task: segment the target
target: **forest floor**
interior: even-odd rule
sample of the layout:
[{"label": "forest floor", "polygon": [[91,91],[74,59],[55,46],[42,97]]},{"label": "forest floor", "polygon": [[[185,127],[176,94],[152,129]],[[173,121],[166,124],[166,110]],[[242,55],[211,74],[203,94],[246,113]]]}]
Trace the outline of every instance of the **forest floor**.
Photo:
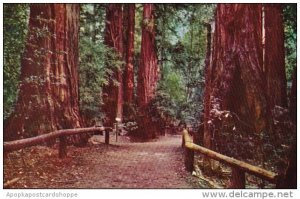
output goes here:
[{"label": "forest floor", "polygon": [[103,144],[104,140],[103,135],[95,135],[89,141],[88,146],[79,148],[71,146],[68,147],[68,154],[67,158],[59,159],[57,147],[36,146],[17,151],[9,154],[4,158],[4,182],[13,180],[17,181],[6,188],[202,188],[197,178],[184,170],[183,151],[181,147],[181,135],[168,135],[160,137],[159,139],[148,142],[131,142],[128,137],[120,135],[117,143],[112,136],[110,145]]}]

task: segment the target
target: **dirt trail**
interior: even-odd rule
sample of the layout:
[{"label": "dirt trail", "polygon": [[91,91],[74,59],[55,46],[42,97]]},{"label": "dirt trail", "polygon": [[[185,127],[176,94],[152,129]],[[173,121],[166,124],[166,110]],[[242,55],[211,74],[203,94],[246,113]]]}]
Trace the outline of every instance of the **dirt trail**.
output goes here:
[{"label": "dirt trail", "polygon": [[[15,162],[14,169],[21,169],[21,174],[17,173],[22,180],[21,180],[11,188],[20,188],[24,187],[33,188],[199,188],[197,180],[184,170],[183,155],[183,151],[181,148],[181,136],[177,135],[169,135],[158,138],[160,139],[151,142],[135,143],[129,142],[126,137],[120,137],[117,144],[112,137],[111,141],[111,145],[103,145],[103,136],[94,136],[92,143],[87,147],[82,148],[68,147],[68,158],[60,161],[57,157],[57,150],[50,151],[48,156],[44,157],[44,155],[25,157],[25,162],[27,162],[27,168],[23,171],[22,163],[18,162],[18,158],[10,158],[10,163]],[[35,151],[39,153],[44,149],[50,150],[46,147],[39,147],[39,149],[30,149],[33,155]],[[7,170],[5,178],[10,179],[12,178]],[[8,171],[10,167],[8,162],[6,165]],[[33,164],[28,164],[31,160]],[[26,150],[23,154],[27,154]],[[17,155],[13,153],[11,156]]]}]

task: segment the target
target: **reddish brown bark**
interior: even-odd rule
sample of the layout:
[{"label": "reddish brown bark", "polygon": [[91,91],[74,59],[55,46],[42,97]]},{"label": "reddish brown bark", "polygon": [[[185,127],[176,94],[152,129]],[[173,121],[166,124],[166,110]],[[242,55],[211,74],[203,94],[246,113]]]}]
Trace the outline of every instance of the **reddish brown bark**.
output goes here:
[{"label": "reddish brown bark", "polygon": [[9,140],[35,136],[59,129],[80,127],[82,124],[79,114],[78,89],[78,44],[79,22],[79,4],[31,4],[30,7],[29,33],[26,45],[26,49],[21,61],[21,78],[20,91],[15,108],[15,112],[5,123],[5,139]]},{"label": "reddish brown bark", "polygon": [[212,63],[211,65],[212,60],[213,46],[215,45],[212,45],[214,32],[212,32],[212,29],[210,24],[208,24],[207,29],[207,44],[205,64],[205,83],[204,102],[204,122],[205,120],[203,127],[203,145],[207,147],[207,148],[211,148],[211,135],[209,131],[209,123],[207,123],[210,119],[210,104],[211,88],[212,84],[211,80],[212,76]]},{"label": "reddish brown bark", "polygon": [[278,183],[276,188],[283,189],[297,189],[297,145],[295,142],[291,147],[291,149],[289,155],[288,166],[285,171],[283,175],[283,177]]},{"label": "reddish brown bark", "polygon": [[289,109],[290,111],[290,115],[292,120],[296,125],[297,119],[297,71],[295,67],[293,74],[292,80],[292,84],[290,96],[290,105]]},{"label": "reddish brown bark", "polygon": [[151,120],[151,116],[148,110],[149,108],[149,104],[153,98],[154,98],[158,79],[158,75],[159,69],[157,63],[157,56],[155,42],[154,5],[152,4],[144,4],[143,16],[142,31],[141,53],[139,70],[138,75],[138,85],[137,92],[138,102],[138,106],[140,110],[144,115],[144,117],[140,124],[141,129],[146,137],[150,138],[154,137],[157,133],[154,128],[155,126]]},{"label": "reddish brown bark", "polygon": [[245,176],[245,172],[237,168],[232,168],[232,173],[231,180],[229,188],[241,189],[245,189],[245,183],[246,181]]},{"label": "reddish brown bark", "polygon": [[124,49],[124,55],[126,63],[124,74],[124,103],[130,104],[133,103],[134,89],[134,69],[133,65],[134,53],[134,38],[135,18],[135,4],[125,4],[124,7],[124,18],[123,16],[124,24],[124,45],[126,49]]},{"label": "reddish brown bark", "polygon": [[211,54],[212,48],[211,50],[212,46],[212,29],[211,24],[207,23],[205,23],[204,26],[206,27],[207,33],[206,47],[206,51],[205,66],[209,66],[211,61],[211,56],[212,52]]},{"label": "reddish brown bark", "polygon": [[253,5],[247,4],[217,4],[216,23],[212,56],[212,63],[207,67],[206,72],[205,114],[204,137],[204,145],[212,149],[212,134],[217,132],[219,127],[213,118],[217,117],[218,111],[228,110],[237,114],[242,121],[246,121],[252,127],[249,131],[259,133],[267,129],[268,124],[267,115],[267,101],[264,89],[264,75],[262,69],[262,55],[261,32],[261,5],[257,4]]},{"label": "reddish brown bark", "polygon": [[154,97],[157,84],[158,76],[158,72],[157,57],[155,43],[154,15],[153,9],[155,5],[151,4],[144,4],[143,17],[142,37],[141,50],[141,54],[139,70],[138,82],[139,82],[137,90],[138,94],[138,103],[139,107],[144,107],[148,105],[148,104]]},{"label": "reddish brown bark", "polygon": [[[122,22],[122,4],[108,4],[106,10],[106,22],[105,33],[104,44],[112,48],[119,56],[121,61],[123,58],[123,45]],[[103,108],[108,118],[107,125],[111,126],[115,122],[115,118],[117,117],[122,119],[123,105],[123,86],[122,73],[120,69],[119,70],[115,70],[112,78],[117,80],[119,83],[119,85],[116,85],[110,80],[109,84],[103,88],[103,94],[104,106]],[[115,67],[113,66],[109,66],[110,68]]]},{"label": "reddish brown bark", "polygon": [[[221,122],[219,118],[222,111],[227,110],[238,116],[240,121],[246,121],[248,127],[244,130],[250,133],[260,133],[268,129],[268,122],[267,115],[268,111],[267,102],[267,98],[264,91],[264,83],[265,81],[263,71],[262,41],[261,14],[262,9],[260,4],[218,4],[216,14],[214,39],[212,56],[212,60],[206,68],[206,80],[204,108],[205,112],[204,117],[204,146],[208,148],[214,149],[215,139],[222,130]],[[244,187],[244,174],[234,167],[231,186],[236,187]]]},{"label": "reddish brown bark", "polygon": [[273,109],[275,105],[287,107],[287,82],[285,68],[285,63],[284,40],[284,35],[282,10],[282,6],[279,4],[264,4],[265,18],[265,71],[267,83],[267,88],[268,100],[270,108]]}]

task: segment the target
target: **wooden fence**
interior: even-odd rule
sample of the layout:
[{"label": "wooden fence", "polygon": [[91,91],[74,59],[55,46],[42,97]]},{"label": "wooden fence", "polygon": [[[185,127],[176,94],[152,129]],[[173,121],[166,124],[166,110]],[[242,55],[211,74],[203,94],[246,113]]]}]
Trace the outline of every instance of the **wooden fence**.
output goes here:
[{"label": "wooden fence", "polygon": [[202,154],[211,159],[213,159],[223,163],[230,166],[232,169],[231,188],[245,188],[245,172],[263,179],[275,184],[278,184],[279,175],[275,173],[261,168],[227,156],[201,146],[194,144],[192,138],[189,134],[187,130],[183,130],[182,143],[183,148],[184,146],[185,152],[185,157],[184,159],[185,163],[185,167],[187,171],[192,172],[194,167],[194,152],[198,152]]},{"label": "wooden fence", "polygon": [[[244,162],[221,154],[214,151],[198,145],[194,144],[192,138],[189,134],[187,130],[183,130],[182,145],[185,150],[185,158],[184,158],[186,170],[192,172],[194,168],[194,152],[198,152],[202,154],[211,159],[219,161],[230,166],[233,172],[231,182],[232,188],[245,188],[245,173],[248,173],[275,184],[277,184],[280,177],[278,174]],[[85,128],[69,129],[59,130],[46,134],[30,138],[6,142],[4,142],[4,153],[8,153],[14,151],[28,147],[41,144],[57,138],[59,138],[59,157],[62,158],[66,157],[67,151],[66,137],[72,135],[78,134],[82,134],[96,131],[105,132],[105,143],[109,145],[109,134],[113,129],[109,127],[88,127],[90,128]]]},{"label": "wooden fence", "polygon": [[88,133],[93,132],[105,132],[105,143],[109,145],[109,134],[112,130],[112,128],[108,127],[90,127],[88,128],[83,128],[69,129],[59,130],[46,134],[30,138],[22,139],[13,141],[5,142],[4,143],[4,153],[6,153],[14,151],[28,147],[41,144],[57,138],[59,138],[59,157],[62,158],[66,157],[67,153],[67,148],[66,137],[71,135]]}]

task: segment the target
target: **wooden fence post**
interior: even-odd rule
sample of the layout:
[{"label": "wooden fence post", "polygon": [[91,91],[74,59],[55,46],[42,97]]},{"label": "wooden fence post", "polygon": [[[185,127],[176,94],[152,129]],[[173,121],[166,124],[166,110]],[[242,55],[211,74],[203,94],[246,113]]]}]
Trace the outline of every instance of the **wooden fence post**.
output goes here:
[{"label": "wooden fence post", "polygon": [[109,144],[109,131],[107,130],[105,130],[105,144]]},{"label": "wooden fence post", "polygon": [[59,158],[65,158],[67,155],[67,146],[66,137],[64,136],[60,136],[59,139]]},{"label": "wooden fence post", "polygon": [[234,167],[232,167],[232,175],[231,179],[230,188],[243,189],[245,189],[245,172],[238,168]]},{"label": "wooden fence post", "polygon": [[185,147],[185,169],[190,172],[192,172],[194,169],[194,151],[189,149],[190,148]]}]

